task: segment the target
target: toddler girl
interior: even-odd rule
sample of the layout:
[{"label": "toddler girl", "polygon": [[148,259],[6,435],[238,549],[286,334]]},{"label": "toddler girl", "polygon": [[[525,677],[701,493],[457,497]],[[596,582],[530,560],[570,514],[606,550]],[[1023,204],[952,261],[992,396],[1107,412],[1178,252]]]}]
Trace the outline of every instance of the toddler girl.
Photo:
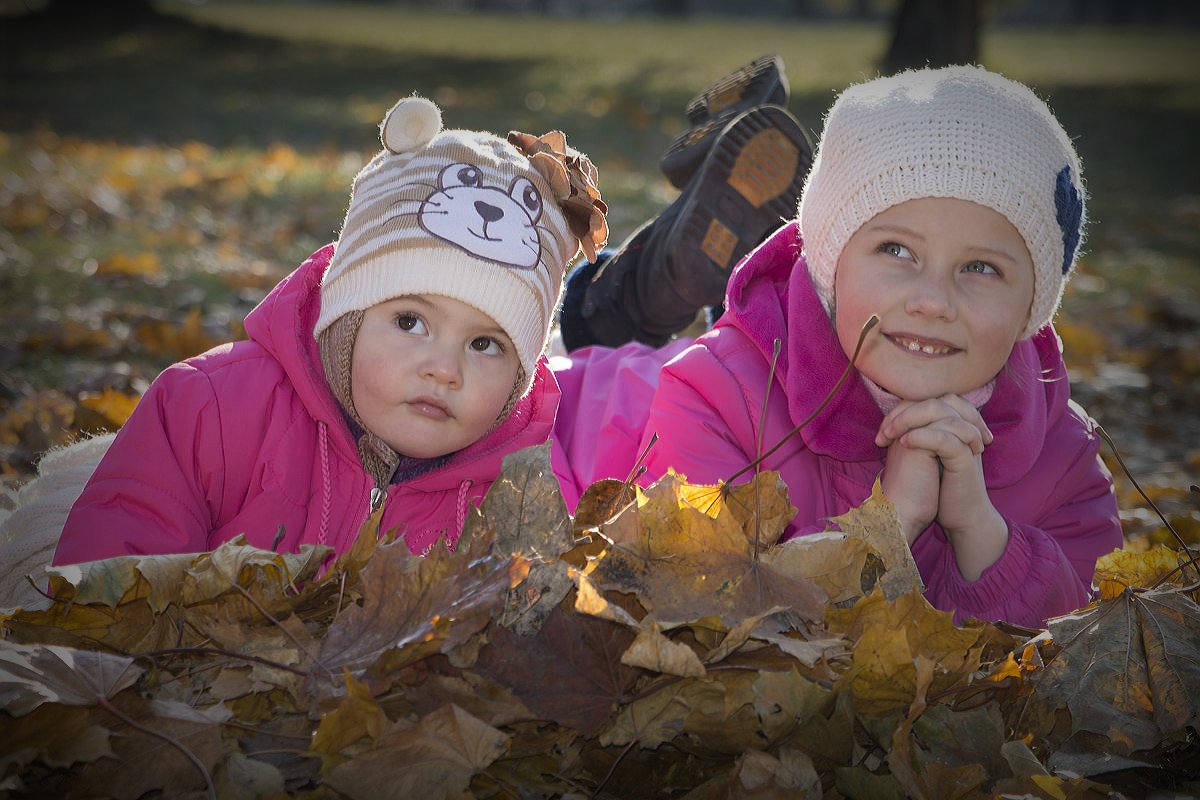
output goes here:
[{"label": "toddler girl", "polygon": [[[1092,420],[1072,401],[1058,337],[1050,325],[1082,240],[1085,201],[1079,161],[1070,140],[1044,103],[1028,88],[976,66],[906,72],[848,88],[831,106],[795,220],[781,228],[742,261],[729,280],[725,313],[711,330],[656,372],[661,360],[637,345],[620,361],[599,347],[576,351],[562,385],[592,386],[557,424],[574,466],[588,465],[586,480],[625,476],[653,433],[645,480],[654,480],[672,467],[697,484],[728,479],[811,416],[812,421],[765,460],[762,468],[780,471],[797,511],[784,539],[824,529],[827,520],[865,501],[877,477],[897,511],[932,604],[961,618],[974,617],[1040,627],[1045,619],[1085,605],[1096,557],[1121,546],[1122,537],[1110,475],[1098,457],[1100,442]],[[621,386],[654,386],[647,413],[623,408],[623,426],[641,430],[640,445],[596,460],[579,428],[603,378],[590,368],[622,370]],[[849,365],[862,331],[873,314],[880,320],[867,333],[852,376],[820,407]],[[643,384],[629,376],[656,374]]]},{"label": "toddler girl", "polygon": [[381,530],[398,530],[413,553],[423,553],[442,536],[455,543],[470,504],[478,503],[499,473],[504,454],[548,440],[559,394],[543,355],[565,268],[582,249],[592,257],[607,235],[593,167],[586,157],[566,147],[563,134],[498,136],[442,128],[440,111],[427,99],[401,99],[379,128],[384,148],[356,177],[339,241],[320,250],[280,283],[246,319],[248,340],[222,346],[168,368],[155,380],[117,436],[70,513],[53,559],[57,565],[127,554],[205,551],[241,533],[256,547],[294,552],[303,543],[328,544],[337,553],[349,548],[370,513],[382,507]]}]

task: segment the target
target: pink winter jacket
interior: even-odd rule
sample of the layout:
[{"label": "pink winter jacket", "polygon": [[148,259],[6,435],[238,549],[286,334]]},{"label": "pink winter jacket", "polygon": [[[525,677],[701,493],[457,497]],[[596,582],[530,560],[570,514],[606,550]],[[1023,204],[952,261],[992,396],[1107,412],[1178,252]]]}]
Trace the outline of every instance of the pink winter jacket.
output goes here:
[{"label": "pink winter jacket", "polygon": [[[818,407],[849,363],[808,278],[795,222],[781,228],[740,264],[729,283],[726,312],[713,330],[671,360],[635,345],[624,359],[598,347],[581,352],[570,370],[572,383],[591,383],[587,396],[566,395],[555,435],[564,435],[572,466],[587,465],[588,473],[575,476],[581,484],[604,477],[624,477],[653,432],[660,440],[649,450],[647,482],[674,468],[695,484],[725,480],[751,461],[760,445],[765,452]],[[936,522],[914,542],[913,553],[931,603],[960,620],[972,617],[1040,627],[1047,617],[1069,612],[1087,603],[1095,559],[1123,544],[1110,474],[1098,457],[1100,441],[1092,421],[1069,397],[1069,385],[1056,333],[1048,326],[1031,339],[1017,344],[982,414],[995,438],[982,457],[991,500],[1009,524],[1010,539],[1005,554],[973,583],[961,577],[948,541]],[[887,453],[873,443],[883,415],[862,382],[854,375],[815,420],[765,462],[764,468],[779,471],[798,510],[785,539],[824,529],[826,519],[843,513],[867,499]],[[637,407],[624,409],[626,427],[643,426],[643,435],[634,449],[589,459],[583,423],[604,426],[596,407],[606,365],[641,372],[645,384],[665,360],[650,400],[644,390],[634,394]],[[765,399],[774,339],[783,343],[770,395]],[[641,385],[626,376],[619,385]]]},{"label": "pink winter jacket", "polygon": [[[373,481],[361,465],[351,432],[324,378],[313,330],[318,314],[320,281],[334,248],[323,247],[285,279],[245,318],[249,340],[224,345],[168,368],[150,386],[70,512],[53,560],[56,565],[123,555],[207,551],[241,533],[256,547],[291,553],[304,543],[329,544],[337,554],[349,548],[367,517]],[[506,421],[484,439],[455,454],[445,465],[388,488],[381,529],[398,529],[414,553],[424,553],[444,533],[450,543],[456,542],[470,504],[478,504],[500,471],[502,456],[521,448],[544,443],[550,434],[560,392],[543,358],[531,389]]]}]

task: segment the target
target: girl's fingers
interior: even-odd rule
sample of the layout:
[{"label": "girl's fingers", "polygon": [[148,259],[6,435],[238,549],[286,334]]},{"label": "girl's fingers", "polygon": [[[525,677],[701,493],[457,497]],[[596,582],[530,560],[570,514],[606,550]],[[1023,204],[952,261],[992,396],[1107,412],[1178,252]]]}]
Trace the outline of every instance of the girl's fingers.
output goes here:
[{"label": "girl's fingers", "polygon": [[876,437],[876,446],[886,447],[912,430],[933,425],[945,420],[961,420],[974,427],[983,446],[991,443],[993,436],[977,409],[960,396],[950,394],[941,397],[922,401],[903,401],[885,416]]},{"label": "girl's fingers", "polygon": [[946,468],[952,470],[960,466],[965,466],[966,461],[983,452],[984,443],[978,429],[964,420],[943,420],[931,425],[907,431],[897,440],[905,447],[926,450],[936,454]]}]

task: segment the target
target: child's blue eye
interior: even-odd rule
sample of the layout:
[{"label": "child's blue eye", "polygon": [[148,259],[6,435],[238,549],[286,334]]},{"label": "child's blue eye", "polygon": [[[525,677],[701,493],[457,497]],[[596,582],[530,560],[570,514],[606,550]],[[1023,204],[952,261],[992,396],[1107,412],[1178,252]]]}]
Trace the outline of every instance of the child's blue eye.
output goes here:
[{"label": "child's blue eye", "polygon": [[963,268],[964,271],[980,274],[998,274],[998,270],[990,264],[980,261],[974,261],[966,264]]},{"label": "child's blue eye", "polygon": [[910,251],[904,246],[895,242],[884,242],[878,249],[879,252],[898,258],[906,258],[911,257]]}]

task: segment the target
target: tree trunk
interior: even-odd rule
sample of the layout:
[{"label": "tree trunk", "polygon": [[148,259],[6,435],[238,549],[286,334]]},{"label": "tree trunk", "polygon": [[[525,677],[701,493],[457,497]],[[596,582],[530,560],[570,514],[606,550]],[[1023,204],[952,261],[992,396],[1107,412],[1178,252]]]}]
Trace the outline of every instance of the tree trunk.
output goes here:
[{"label": "tree trunk", "polygon": [[881,66],[884,73],[891,74],[910,68],[937,67],[959,64],[977,63],[979,55],[979,34],[981,23],[981,0],[901,0],[894,21],[892,39]]}]

